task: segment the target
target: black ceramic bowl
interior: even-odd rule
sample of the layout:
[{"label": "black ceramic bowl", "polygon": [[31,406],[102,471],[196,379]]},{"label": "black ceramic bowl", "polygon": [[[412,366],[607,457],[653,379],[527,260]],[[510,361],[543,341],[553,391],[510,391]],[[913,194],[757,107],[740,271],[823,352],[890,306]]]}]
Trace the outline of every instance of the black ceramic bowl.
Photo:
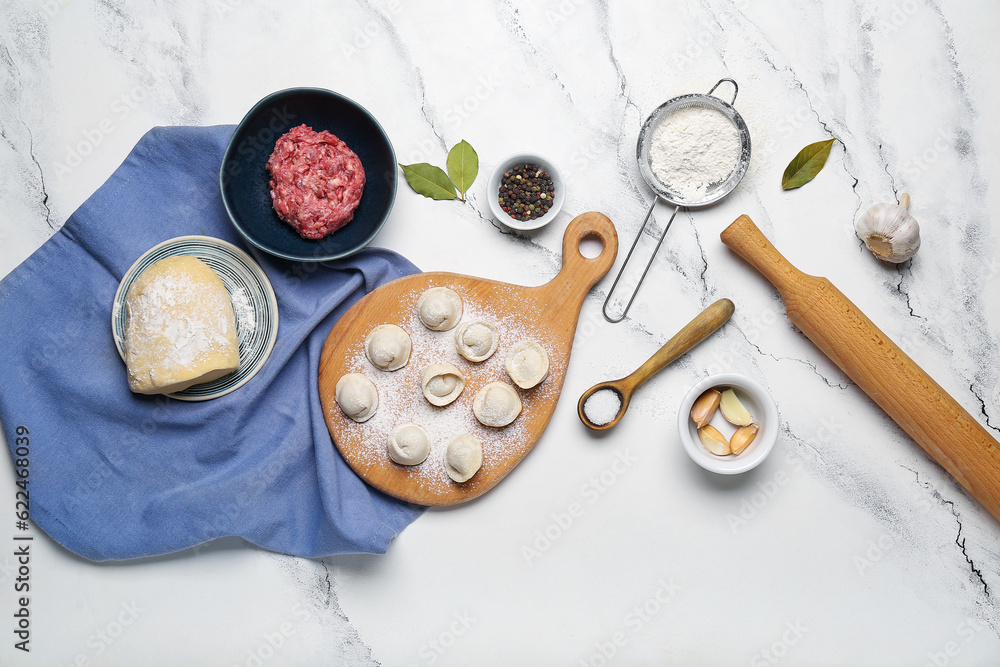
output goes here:
[{"label": "black ceramic bowl", "polygon": [[[293,88],[273,93],[256,104],[238,125],[225,152],[220,172],[222,199],[232,222],[241,235],[251,244],[276,256],[298,261],[322,261],[340,258],[355,253],[371,242],[383,225],[393,205],[396,186],[396,162],[392,145],[380,125],[370,113],[350,99],[329,90],[314,88]],[[273,208],[266,165],[278,138],[292,128],[303,124],[317,131],[327,130],[339,137],[359,156],[366,174],[366,182],[362,197],[351,221],[339,230],[320,240],[305,240],[289,225],[279,219]]]}]

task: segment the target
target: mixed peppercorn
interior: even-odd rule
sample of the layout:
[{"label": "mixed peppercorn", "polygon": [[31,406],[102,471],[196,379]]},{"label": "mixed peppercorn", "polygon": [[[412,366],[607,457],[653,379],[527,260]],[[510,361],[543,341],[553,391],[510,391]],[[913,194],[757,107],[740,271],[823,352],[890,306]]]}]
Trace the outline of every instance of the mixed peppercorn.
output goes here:
[{"label": "mixed peppercorn", "polygon": [[545,170],[534,164],[526,163],[514,166],[503,174],[499,188],[498,201],[503,211],[516,220],[523,221],[536,219],[546,214],[553,205],[554,197],[554,187],[553,180]]}]

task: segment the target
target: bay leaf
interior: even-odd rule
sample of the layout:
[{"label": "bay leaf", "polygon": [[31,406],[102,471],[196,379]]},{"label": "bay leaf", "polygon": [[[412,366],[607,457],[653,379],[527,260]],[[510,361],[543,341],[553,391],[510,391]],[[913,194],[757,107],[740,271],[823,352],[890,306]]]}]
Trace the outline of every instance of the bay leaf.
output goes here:
[{"label": "bay leaf", "polygon": [[782,188],[788,190],[800,187],[813,179],[823,168],[830,154],[833,145],[836,139],[832,139],[818,142],[806,146],[793,158],[784,171],[782,178]]},{"label": "bay leaf", "polygon": [[408,183],[418,194],[437,200],[446,200],[456,198],[455,187],[444,170],[428,163],[419,163],[408,165],[400,164],[401,168]]},{"label": "bay leaf", "polygon": [[479,162],[477,153],[468,142],[462,140],[451,149],[447,158],[447,164],[448,174],[459,192],[464,202],[464,195],[478,176]]}]

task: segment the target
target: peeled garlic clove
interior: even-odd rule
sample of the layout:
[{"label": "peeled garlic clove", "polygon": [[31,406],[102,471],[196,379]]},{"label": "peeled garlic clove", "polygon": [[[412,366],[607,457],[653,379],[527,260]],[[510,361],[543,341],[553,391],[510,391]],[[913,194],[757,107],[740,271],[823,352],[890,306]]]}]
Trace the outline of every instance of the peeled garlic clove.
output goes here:
[{"label": "peeled garlic clove", "polygon": [[752,423],[753,419],[751,414],[738,398],[734,390],[730,388],[723,391],[721,395],[720,406],[721,411],[726,420],[737,426],[746,426]]},{"label": "peeled garlic clove", "polygon": [[691,416],[692,419],[698,427],[704,426],[710,422],[720,404],[722,393],[715,389],[709,389],[702,394],[695,402],[692,407]]},{"label": "peeled garlic clove", "polygon": [[742,453],[752,442],[755,438],[759,429],[756,424],[750,424],[739,429],[732,436],[730,444],[732,453],[735,455]]},{"label": "peeled garlic clove", "polygon": [[901,263],[911,258],[917,251],[920,245],[919,226],[907,210],[910,202],[910,195],[903,193],[899,205],[880,203],[873,206],[857,220],[855,226],[857,235],[874,255],[881,260],[896,263]]},{"label": "peeled garlic clove", "polygon": [[723,456],[730,454],[731,450],[730,444],[719,430],[709,424],[698,428],[698,435],[703,445],[712,453],[716,455]]}]

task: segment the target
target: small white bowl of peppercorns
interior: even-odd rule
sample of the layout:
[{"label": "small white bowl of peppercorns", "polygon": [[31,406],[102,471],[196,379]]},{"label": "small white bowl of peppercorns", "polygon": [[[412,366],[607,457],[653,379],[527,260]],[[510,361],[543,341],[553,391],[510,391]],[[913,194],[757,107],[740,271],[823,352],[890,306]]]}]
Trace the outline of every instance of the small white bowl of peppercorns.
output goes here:
[{"label": "small white bowl of peppercorns", "polygon": [[490,208],[495,217],[508,227],[523,231],[539,229],[553,220],[558,214],[565,199],[565,183],[559,171],[551,161],[537,154],[519,153],[508,157],[498,163],[491,173],[487,186]]}]

